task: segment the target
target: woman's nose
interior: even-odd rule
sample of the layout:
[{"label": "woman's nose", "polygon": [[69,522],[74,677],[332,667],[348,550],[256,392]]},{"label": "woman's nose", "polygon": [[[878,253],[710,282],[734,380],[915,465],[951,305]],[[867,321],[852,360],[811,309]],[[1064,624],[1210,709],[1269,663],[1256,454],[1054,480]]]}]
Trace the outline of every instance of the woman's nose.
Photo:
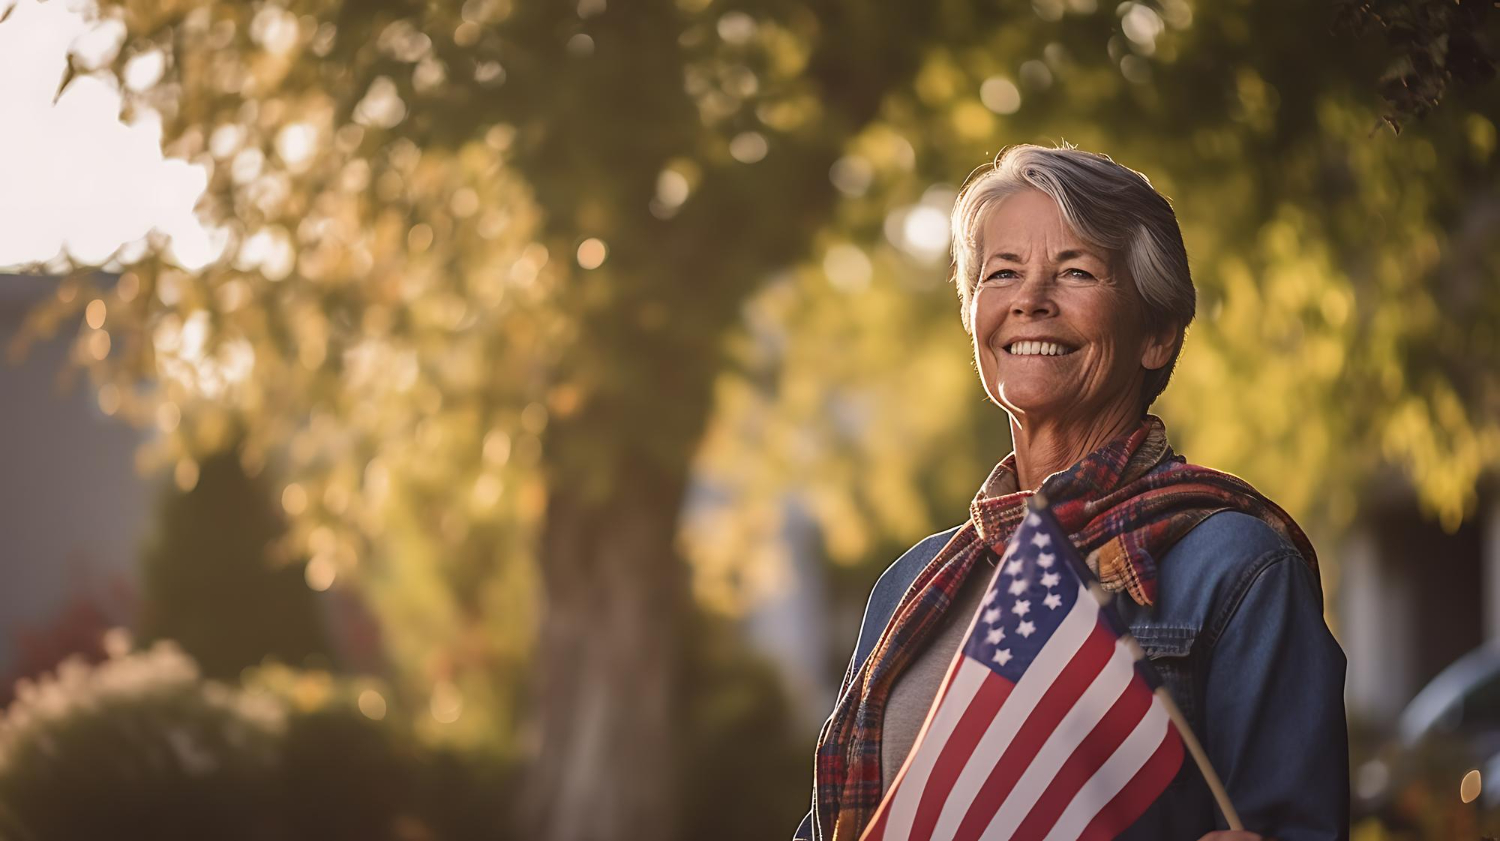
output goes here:
[{"label": "woman's nose", "polygon": [[1021,284],[1011,302],[1011,314],[1019,316],[1044,317],[1057,314],[1057,307],[1053,295],[1052,285],[1043,281],[1028,279]]}]

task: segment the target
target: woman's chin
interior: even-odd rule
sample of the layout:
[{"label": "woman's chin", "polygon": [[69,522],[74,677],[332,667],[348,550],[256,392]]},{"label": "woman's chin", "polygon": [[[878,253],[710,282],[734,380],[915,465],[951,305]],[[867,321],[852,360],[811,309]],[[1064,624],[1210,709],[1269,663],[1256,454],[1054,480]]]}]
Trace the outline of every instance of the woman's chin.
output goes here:
[{"label": "woman's chin", "polygon": [[1028,389],[1006,388],[1002,385],[995,393],[996,402],[1018,421],[1035,420],[1067,412],[1076,397],[1053,389],[1035,391]]}]

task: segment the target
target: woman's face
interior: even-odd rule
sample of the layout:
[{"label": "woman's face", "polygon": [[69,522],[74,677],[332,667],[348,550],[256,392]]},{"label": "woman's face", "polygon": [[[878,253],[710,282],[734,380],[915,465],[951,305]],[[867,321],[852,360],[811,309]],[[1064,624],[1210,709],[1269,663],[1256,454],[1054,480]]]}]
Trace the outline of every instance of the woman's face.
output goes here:
[{"label": "woman's face", "polygon": [[1176,332],[1150,335],[1146,328],[1143,301],[1130,278],[1116,273],[1107,253],[1079,239],[1066,225],[1055,202],[1043,192],[1031,188],[1000,200],[980,222],[980,275],[970,302],[976,360],[987,394],[1019,421],[1084,421],[1099,416],[1138,412],[1145,370],[1160,368],[1169,361]]}]

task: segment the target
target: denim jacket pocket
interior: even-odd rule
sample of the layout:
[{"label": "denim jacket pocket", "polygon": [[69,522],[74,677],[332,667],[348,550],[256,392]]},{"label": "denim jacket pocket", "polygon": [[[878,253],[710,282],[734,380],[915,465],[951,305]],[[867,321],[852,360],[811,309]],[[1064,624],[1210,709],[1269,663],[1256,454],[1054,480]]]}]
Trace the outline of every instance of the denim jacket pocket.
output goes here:
[{"label": "denim jacket pocket", "polygon": [[1195,629],[1152,626],[1133,627],[1131,631],[1188,721],[1196,725],[1199,709],[1198,668],[1192,653],[1199,632]]},{"label": "denim jacket pocket", "polygon": [[[1196,629],[1147,625],[1132,628],[1131,632],[1187,720],[1196,730],[1199,726],[1197,718],[1200,706],[1197,667],[1193,652],[1198,633]],[[1169,785],[1162,804],[1170,809],[1183,810],[1187,805],[1182,798],[1192,799],[1191,788],[1199,778],[1187,760]]]}]

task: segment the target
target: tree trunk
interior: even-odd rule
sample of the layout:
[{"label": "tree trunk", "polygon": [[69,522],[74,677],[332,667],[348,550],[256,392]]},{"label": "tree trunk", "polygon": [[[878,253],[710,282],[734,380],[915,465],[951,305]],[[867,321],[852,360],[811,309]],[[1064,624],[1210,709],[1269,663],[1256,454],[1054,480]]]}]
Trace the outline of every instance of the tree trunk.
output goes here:
[{"label": "tree trunk", "polygon": [[630,838],[674,838],[676,753],[677,660],[685,601],[686,570],[672,545],[686,480],[686,466],[675,473],[636,464],[603,500],[589,501],[578,488],[565,485],[552,489],[542,541],[542,562],[547,604],[541,625],[538,658],[541,752],[532,766],[531,837],[551,841],[623,841]]},{"label": "tree trunk", "polygon": [[[706,147],[701,115],[688,95],[641,97],[640,91],[682,91],[684,68],[674,3],[662,0],[655,15],[605,13],[589,21],[600,43],[630,43],[632,49],[601,53],[590,63],[568,62],[525,102],[547,111],[547,131],[516,160],[557,228],[557,253],[570,254],[582,227],[611,243],[607,265],[588,285],[609,281],[609,294],[580,294],[574,299],[580,340],[553,374],[585,388],[580,414],[555,420],[546,431],[544,458],[550,488],[539,559],[546,590],[537,658],[540,747],[527,781],[528,837],[545,841],[623,841],[676,838],[679,680],[689,572],[673,545],[693,457],[713,407],[712,383],[724,365],[724,338],[739,320],[741,306],[768,274],[803,257],[832,210],[835,194],[827,175],[849,138],[873,118],[887,91],[913,74],[938,18],[925,3],[891,9],[841,2],[818,5],[820,27],[839,36],[819,39],[805,73],[827,98],[816,128],[776,138],[775,152],[751,169],[733,162],[707,167],[686,211],[666,222],[645,213],[666,162]],[[589,209],[601,203],[619,211],[606,215]]]}]

